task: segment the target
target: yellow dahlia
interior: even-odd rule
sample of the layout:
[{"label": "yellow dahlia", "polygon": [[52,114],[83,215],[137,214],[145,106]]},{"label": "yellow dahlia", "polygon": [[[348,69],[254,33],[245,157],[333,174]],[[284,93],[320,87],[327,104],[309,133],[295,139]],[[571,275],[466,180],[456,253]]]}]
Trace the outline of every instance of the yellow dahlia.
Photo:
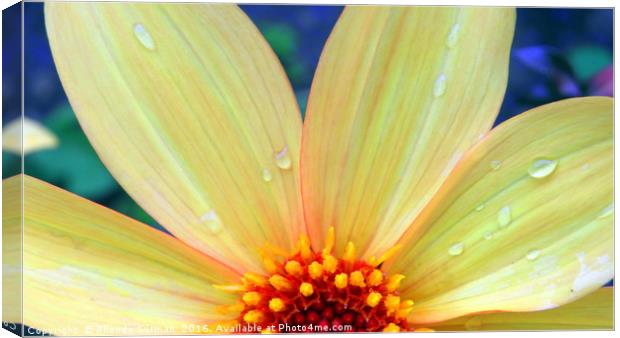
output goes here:
[{"label": "yellow dahlia", "polygon": [[[46,24],[55,62],[65,90],[85,133],[108,169],[128,193],[174,237],[33,178],[18,176],[4,181],[5,239],[15,255],[19,255],[19,198],[21,180],[24,185],[23,317],[4,318],[53,333],[76,334],[199,333],[243,331],[364,331],[509,329],[611,328],[611,288],[600,288],[613,278],[613,179],[612,98],[594,97],[563,100],[528,111],[492,129],[507,83],[509,54],[514,28],[513,8],[346,7],[325,46],[314,78],[303,125],[293,91],[276,57],[252,22],[234,5],[47,2],[45,6]],[[17,284],[19,269],[8,269],[13,279]]]}]

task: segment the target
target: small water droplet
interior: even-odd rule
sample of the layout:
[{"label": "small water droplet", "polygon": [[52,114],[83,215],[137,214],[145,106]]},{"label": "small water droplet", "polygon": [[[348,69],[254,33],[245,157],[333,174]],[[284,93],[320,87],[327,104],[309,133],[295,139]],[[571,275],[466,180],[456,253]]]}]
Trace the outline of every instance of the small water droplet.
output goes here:
[{"label": "small water droplet", "polygon": [[537,250],[532,250],[527,253],[526,258],[531,261],[533,261],[537,259],[540,255],[541,251],[536,249]]},{"label": "small water droplet", "polygon": [[206,213],[200,218],[204,225],[206,225],[209,230],[214,234],[218,233],[222,230],[222,226],[220,221],[219,218],[214,210],[210,210],[210,211]]},{"label": "small water droplet", "polygon": [[492,160],[491,162],[490,160],[490,165],[491,169],[496,170],[498,170],[501,166],[501,161],[497,160]]},{"label": "small water droplet", "polygon": [[457,243],[456,243],[450,247],[448,251],[449,255],[453,256],[457,256],[462,254],[464,250],[464,244],[461,242]]},{"label": "small water droplet", "polygon": [[488,231],[483,234],[483,238],[486,240],[489,240],[493,238],[494,233],[490,231]]},{"label": "small water droplet", "polygon": [[446,42],[447,47],[449,48],[453,48],[456,44],[459,37],[460,25],[458,24],[454,24],[448,36]]},{"label": "small water droplet", "polygon": [[475,209],[475,211],[480,211],[484,209],[485,208],[485,204],[482,204],[478,205]]},{"label": "small water droplet", "polygon": [[435,97],[439,97],[443,95],[445,93],[446,89],[446,77],[444,74],[440,74],[438,78],[436,80],[434,85],[433,94]]},{"label": "small water droplet", "polygon": [[276,153],[275,158],[277,166],[281,169],[289,169],[291,166],[291,161],[290,157],[288,153],[288,148],[286,145],[283,149]]},{"label": "small water droplet", "polygon": [[273,177],[271,171],[268,169],[263,169],[262,172],[262,179],[266,182],[268,182],[272,181]]},{"label": "small water droplet", "polygon": [[582,165],[581,170],[583,171],[587,171],[591,168],[591,164],[589,163],[584,163],[586,164]]},{"label": "small water droplet", "polygon": [[155,45],[154,41],[152,37],[146,28],[140,23],[136,23],[133,28],[134,34],[135,36],[144,47],[150,50],[154,50],[155,49]]},{"label": "small water droplet", "polygon": [[614,211],[614,205],[613,203],[604,208],[598,216],[597,218],[600,219],[605,218],[611,215]]},{"label": "small water droplet", "polygon": [[503,206],[499,211],[497,216],[497,220],[499,225],[499,227],[504,227],[508,225],[511,221],[511,210],[510,206]]},{"label": "small water droplet", "polygon": [[532,163],[528,169],[528,172],[531,177],[539,179],[549,176],[556,169],[557,165],[557,161],[553,160],[545,159],[535,159]]}]

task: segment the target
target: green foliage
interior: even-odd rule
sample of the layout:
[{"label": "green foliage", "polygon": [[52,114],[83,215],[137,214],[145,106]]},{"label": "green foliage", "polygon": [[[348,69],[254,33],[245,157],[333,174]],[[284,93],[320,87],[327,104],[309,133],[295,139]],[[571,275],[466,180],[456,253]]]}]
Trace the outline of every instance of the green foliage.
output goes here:
[{"label": "green foliage", "polygon": [[568,54],[568,60],[574,72],[577,79],[581,81],[586,81],[610,64],[612,63],[612,55],[607,49],[596,46],[581,46],[571,50]]}]

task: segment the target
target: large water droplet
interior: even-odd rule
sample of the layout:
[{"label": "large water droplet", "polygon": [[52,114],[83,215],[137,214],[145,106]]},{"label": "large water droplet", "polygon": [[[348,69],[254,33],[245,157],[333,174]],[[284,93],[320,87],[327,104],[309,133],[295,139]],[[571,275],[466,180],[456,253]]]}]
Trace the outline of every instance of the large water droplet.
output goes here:
[{"label": "large water droplet", "polygon": [[531,177],[539,179],[550,175],[556,169],[557,165],[557,161],[553,160],[545,159],[535,159],[532,163],[528,169],[528,172]]},{"label": "large water droplet", "polygon": [[453,48],[456,44],[459,37],[460,25],[458,24],[454,24],[447,38],[446,43],[447,47],[449,48]]},{"label": "large water droplet", "polygon": [[512,218],[510,206],[504,206],[498,211],[497,220],[500,227],[504,227],[508,225],[511,221]]},{"label": "large water droplet", "polygon": [[490,165],[491,169],[496,170],[498,170],[501,166],[501,161],[497,160],[492,160],[491,162],[490,160]]},{"label": "large water droplet", "polygon": [[537,259],[540,255],[541,251],[536,249],[534,250],[532,250],[527,253],[526,258],[531,261],[533,261]]},{"label": "large water droplet", "polygon": [[433,91],[433,95],[436,97],[440,97],[441,96],[445,93],[446,89],[446,77],[444,74],[440,74],[442,75],[439,75],[435,82]]},{"label": "large water droplet", "polygon": [[485,208],[485,204],[482,204],[478,205],[475,209],[475,211],[480,211],[484,209]]},{"label": "large water droplet", "polygon": [[281,169],[289,169],[291,166],[291,161],[290,157],[288,153],[288,148],[286,145],[283,149],[276,153],[275,157],[276,163],[277,166]]},{"label": "large water droplet", "polygon": [[262,179],[266,182],[268,182],[272,181],[273,177],[271,171],[268,169],[263,169],[262,172]]},{"label": "large water droplet", "polygon": [[604,208],[598,216],[597,218],[600,219],[605,218],[611,215],[614,211],[614,205],[613,203]]},{"label": "large water droplet", "polygon": [[213,234],[217,234],[218,233],[222,230],[222,226],[220,221],[219,218],[214,210],[211,210],[206,213],[200,218],[203,223]]},{"label": "large water droplet", "polygon": [[457,243],[456,243],[450,247],[448,251],[449,255],[453,256],[457,256],[462,254],[464,250],[464,244],[461,242]]},{"label": "large water droplet", "polygon": [[136,23],[133,28],[134,34],[135,36],[144,47],[150,50],[154,50],[155,49],[155,45],[154,41],[152,37],[148,31],[141,23]]}]

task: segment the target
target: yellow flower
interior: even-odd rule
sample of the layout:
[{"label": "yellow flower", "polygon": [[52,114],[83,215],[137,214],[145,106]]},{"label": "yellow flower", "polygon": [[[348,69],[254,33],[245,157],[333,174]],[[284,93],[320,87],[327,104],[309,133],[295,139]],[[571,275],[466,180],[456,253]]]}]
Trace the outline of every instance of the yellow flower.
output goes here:
[{"label": "yellow flower", "polygon": [[533,109],[491,130],[505,91],[515,16],[513,8],[347,7],[325,46],[313,83],[303,126],[293,92],[273,52],[247,17],[233,5],[50,2],[45,6],[46,26],[56,65],[66,92],[82,126],[104,163],[126,191],[174,237],[35,179],[19,176],[4,181],[5,237],[12,253],[19,252],[19,198],[21,179],[24,184],[24,317],[4,318],[53,333],[77,334],[180,333],[228,332],[252,324],[262,333],[295,330],[270,324],[317,324],[361,331],[612,328],[611,288],[599,288],[613,278],[612,193],[612,99],[597,97],[569,99]]}]

